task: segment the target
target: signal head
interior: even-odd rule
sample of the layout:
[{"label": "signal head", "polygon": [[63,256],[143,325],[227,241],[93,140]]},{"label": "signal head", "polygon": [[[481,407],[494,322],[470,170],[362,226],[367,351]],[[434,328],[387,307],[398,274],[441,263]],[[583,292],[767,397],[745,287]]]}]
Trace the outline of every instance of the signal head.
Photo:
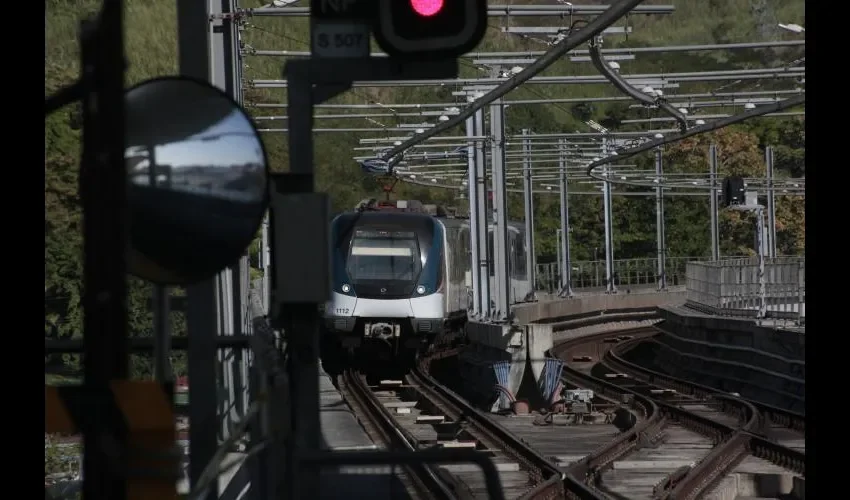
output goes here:
[{"label": "signal head", "polygon": [[487,0],[379,0],[377,23],[374,30],[376,40],[383,50],[392,56],[410,59],[445,59],[454,58],[471,50],[483,39],[487,25]]}]

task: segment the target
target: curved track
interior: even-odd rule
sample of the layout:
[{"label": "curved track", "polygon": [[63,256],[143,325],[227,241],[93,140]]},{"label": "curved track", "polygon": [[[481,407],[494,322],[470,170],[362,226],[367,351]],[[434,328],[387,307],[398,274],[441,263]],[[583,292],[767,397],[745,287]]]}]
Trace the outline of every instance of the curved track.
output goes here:
[{"label": "curved track", "polygon": [[[662,385],[653,383],[645,370],[623,360],[612,347],[619,343],[628,346],[657,332],[652,328],[639,328],[627,331],[609,332],[576,339],[557,346],[553,351],[566,360],[564,383],[594,390],[599,395],[623,400],[633,414],[639,417],[632,428],[622,433],[610,443],[570,467],[570,473],[616,498],[632,498],[635,493],[633,482],[623,481],[616,485],[616,473],[610,473],[615,464],[626,456],[650,462],[661,451],[682,458],[693,457],[693,464],[662,467],[640,471],[645,480],[655,475],[649,497],[685,499],[701,497],[711,492],[727,474],[750,454],[800,474],[805,475],[805,455],[760,436],[765,427],[765,418],[760,410],[749,401],[712,392],[704,394],[695,385],[679,380],[668,380],[680,387],[688,387],[685,396]],[[800,421],[791,419],[792,425],[801,426]],[[774,416],[778,421],[786,417]]]},{"label": "curved track", "polygon": [[[692,399],[706,401],[714,400],[715,404],[728,405],[730,400],[744,401],[733,394],[729,394],[714,388],[668,375],[626,360],[627,354],[636,347],[640,341],[633,341],[623,343],[608,351],[603,360],[604,365],[616,371],[627,373],[637,380],[673,391]],[[758,434],[789,448],[805,453],[805,416],[794,412],[753,400],[746,400],[764,419]],[[643,341],[655,342],[651,338]]]},{"label": "curved track", "polygon": [[[354,370],[344,372],[340,388],[373,440],[388,448],[414,450],[437,446],[444,447],[470,448],[490,456],[499,472],[504,498],[545,499],[565,498],[563,473],[534,450],[432,378],[428,373],[429,364],[433,358],[456,354],[451,350],[444,350],[423,356],[403,380],[367,380],[366,376]],[[401,478],[412,498],[489,498],[482,472],[472,465],[422,465],[405,469]],[[571,498],[596,498],[584,485],[573,482],[575,492],[567,496]]]}]

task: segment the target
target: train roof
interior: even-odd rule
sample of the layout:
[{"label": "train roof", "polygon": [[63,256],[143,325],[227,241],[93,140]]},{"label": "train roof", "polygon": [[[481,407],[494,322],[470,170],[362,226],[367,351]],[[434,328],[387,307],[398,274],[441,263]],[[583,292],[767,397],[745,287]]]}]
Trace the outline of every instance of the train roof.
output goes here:
[{"label": "train roof", "polygon": [[[458,217],[456,208],[433,204],[424,204],[417,200],[389,200],[381,201],[374,199],[363,199],[353,211],[334,214],[333,221],[342,216],[348,215],[347,219],[359,213],[367,220],[380,223],[396,220],[398,216],[412,216],[422,218],[436,218],[447,227],[457,227],[469,224],[469,217]],[[509,221],[508,226],[524,232],[525,227],[522,221]]]}]

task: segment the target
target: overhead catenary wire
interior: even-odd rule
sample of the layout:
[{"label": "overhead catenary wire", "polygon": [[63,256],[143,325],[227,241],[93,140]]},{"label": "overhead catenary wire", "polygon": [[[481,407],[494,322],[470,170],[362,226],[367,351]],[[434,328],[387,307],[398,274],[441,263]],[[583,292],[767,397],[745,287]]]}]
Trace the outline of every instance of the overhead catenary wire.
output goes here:
[{"label": "overhead catenary wire", "polygon": [[601,46],[601,37],[594,37],[589,44],[590,54],[590,58],[597,70],[611,82],[614,87],[642,103],[656,106],[674,118],[679,124],[680,129],[684,132],[688,128],[686,116],[668,103],[663,97],[659,96],[654,98],[636,89],[627,81],[611,68],[600,52]]},{"label": "overhead catenary wire", "polygon": [[570,30],[570,34],[563,40],[555,45],[536,61],[508,80],[474,101],[460,113],[449,120],[426,130],[422,133],[404,141],[399,145],[393,147],[381,157],[388,161],[389,173],[401,159],[400,153],[444,131],[449,130],[463,123],[476,112],[492,102],[500,98],[541,72],[562,58],[566,53],[600,33],[636,6],[643,0],[620,0],[576,33]]},{"label": "overhead catenary wire", "polygon": [[590,163],[587,168],[587,175],[597,180],[608,181],[604,176],[593,171],[598,167],[628,158],[663,145],[679,141],[692,136],[716,130],[751,118],[773,113],[804,104],[805,100],[805,94],[786,99],[777,103],[764,105],[752,110],[723,119],[692,128],[684,132],[649,141],[632,148],[616,151],[616,155],[612,155]]}]

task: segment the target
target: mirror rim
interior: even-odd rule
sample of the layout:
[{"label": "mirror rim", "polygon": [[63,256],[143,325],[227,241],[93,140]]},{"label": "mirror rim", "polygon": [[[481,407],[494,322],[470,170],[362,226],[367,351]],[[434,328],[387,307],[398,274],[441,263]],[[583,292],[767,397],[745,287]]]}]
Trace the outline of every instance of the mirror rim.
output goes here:
[{"label": "mirror rim", "polygon": [[[255,122],[240,103],[235,99],[208,81],[195,77],[183,75],[164,75],[141,81],[125,89],[124,94],[125,99],[133,91],[146,85],[154,83],[174,81],[179,82],[189,82],[213,91],[231,103],[234,109],[239,111],[245,118],[259,143],[264,164],[265,184],[260,202],[261,209],[253,226],[255,227],[254,233],[261,228],[262,222],[269,209],[271,174],[267,150]],[[253,235],[250,241],[242,248],[237,256],[219,269],[209,274],[204,273],[202,277],[189,280],[156,280],[134,273],[128,260],[127,265],[127,274],[156,285],[167,286],[189,286],[200,283],[212,278],[230,267],[243,256],[255,237]],[[125,258],[129,258],[130,252],[135,252],[147,258],[144,254],[135,249],[128,233],[127,240],[127,248],[125,252]],[[128,116],[126,99],[124,105],[124,112],[125,120]],[[122,167],[126,170],[126,160]],[[129,188],[129,178],[127,182]],[[127,146],[125,141],[125,150]]]}]

